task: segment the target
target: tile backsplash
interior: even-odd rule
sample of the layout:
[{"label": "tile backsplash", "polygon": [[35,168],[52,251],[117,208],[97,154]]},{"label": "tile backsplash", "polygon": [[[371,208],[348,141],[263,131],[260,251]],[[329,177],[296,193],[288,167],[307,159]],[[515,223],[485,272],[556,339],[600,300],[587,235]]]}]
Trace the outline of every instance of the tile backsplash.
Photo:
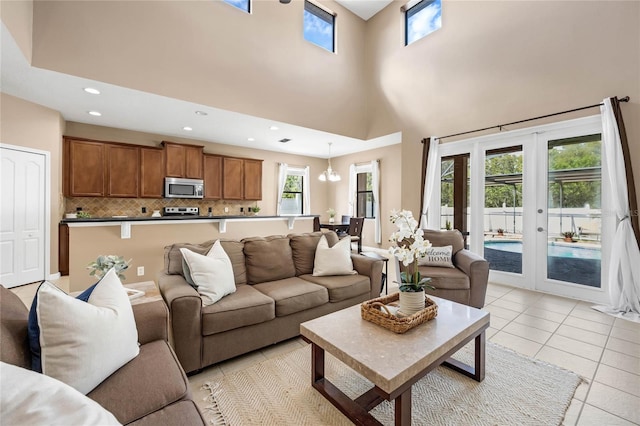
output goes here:
[{"label": "tile backsplash", "polygon": [[[212,207],[212,215],[216,216],[229,215],[240,215],[240,208],[242,207],[246,213],[248,207],[256,206],[256,201],[243,201],[221,200],[217,201],[193,199],[162,199],[128,198],[70,197],[64,199],[64,213],[74,213],[80,208],[95,218],[116,216],[143,217],[150,217],[154,210],[162,210],[163,207],[199,207],[201,216],[208,216],[208,208]],[[146,213],[142,213],[142,207],[146,207]],[[227,207],[229,211],[225,213],[224,208]]]}]

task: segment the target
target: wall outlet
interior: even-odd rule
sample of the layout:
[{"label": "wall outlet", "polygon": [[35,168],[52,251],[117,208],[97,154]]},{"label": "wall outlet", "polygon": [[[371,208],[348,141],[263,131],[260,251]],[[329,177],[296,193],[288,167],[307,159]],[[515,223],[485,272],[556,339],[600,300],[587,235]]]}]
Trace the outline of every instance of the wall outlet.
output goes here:
[{"label": "wall outlet", "polygon": [[229,212],[229,208],[227,207],[225,207],[224,210],[225,213],[228,213]]},{"label": "wall outlet", "polygon": [[137,276],[143,276],[144,274],[144,266],[141,266],[137,267]]},{"label": "wall outlet", "polygon": [[146,213],[147,212],[147,208],[145,207],[141,207],[141,211],[142,213]]}]

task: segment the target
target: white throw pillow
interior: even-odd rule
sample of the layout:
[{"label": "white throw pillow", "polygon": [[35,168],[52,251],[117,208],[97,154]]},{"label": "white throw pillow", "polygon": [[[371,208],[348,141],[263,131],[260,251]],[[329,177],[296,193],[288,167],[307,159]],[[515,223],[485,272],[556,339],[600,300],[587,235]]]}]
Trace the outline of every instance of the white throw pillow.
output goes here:
[{"label": "white throw pillow", "polygon": [[452,252],[453,248],[451,244],[450,246],[435,247],[433,246],[427,249],[426,255],[418,260],[418,264],[421,266],[428,266],[443,267],[454,268],[452,261]]},{"label": "white throw pillow", "polygon": [[213,245],[206,256],[201,255],[186,248],[181,248],[180,250],[186,263],[187,263],[191,278],[197,287],[197,291],[202,297],[203,305],[207,306],[215,303],[223,297],[236,291],[235,281],[231,261],[218,240]]},{"label": "white throw pillow", "polygon": [[356,274],[357,272],[353,270],[353,264],[351,258],[351,240],[349,236],[343,238],[331,248],[329,245],[326,236],[322,235],[316,248],[313,272],[313,276],[348,275]]},{"label": "white throw pillow", "polygon": [[113,267],[98,283],[88,289],[76,298],[71,297],[49,282],[43,282],[36,292],[29,318],[29,336],[33,362],[32,369],[57,379],[71,386],[84,394],[88,393],[118,369],[138,355],[139,351],[137,330],[130,301],[124,288]]},{"label": "white throw pillow", "polygon": [[63,382],[42,374],[6,363],[0,361],[0,375],[2,382],[0,389],[0,396],[1,418],[2,424],[11,425],[58,425],[62,426],[73,425],[121,425],[111,412],[105,410],[102,406]]}]

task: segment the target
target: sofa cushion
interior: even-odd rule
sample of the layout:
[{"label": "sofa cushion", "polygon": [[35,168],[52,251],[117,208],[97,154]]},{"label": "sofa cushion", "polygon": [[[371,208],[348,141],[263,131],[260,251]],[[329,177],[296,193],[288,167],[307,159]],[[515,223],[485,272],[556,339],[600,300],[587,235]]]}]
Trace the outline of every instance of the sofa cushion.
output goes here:
[{"label": "sofa cushion", "polygon": [[464,240],[461,233],[457,230],[438,230],[424,229],[424,239],[429,241],[433,246],[437,247],[441,247],[449,245],[452,245],[453,249],[452,255],[456,253],[464,248]]},{"label": "sofa cushion", "polygon": [[254,284],[280,280],[287,278],[294,277],[296,272],[293,262],[292,251],[290,245],[290,240],[285,236],[271,236],[269,237],[259,237],[243,239],[244,247],[245,260],[247,271],[247,284]]},{"label": "sofa cushion", "polygon": [[[200,244],[182,243],[173,244],[165,247],[164,252],[164,272],[169,275],[180,275],[185,276],[183,269],[183,258],[180,248],[186,248],[194,252],[205,256],[209,251],[215,240],[211,240]],[[245,259],[243,251],[243,243],[239,241],[220,239],[220,243],[229,257],[232,265],[236,285],[242,284],[246,284],[246,274]]]},{"label": "sofa cushion", "polygon": [[275,304],[274,300],[247,284],[237,286],[236,292],[224,298],[217,303],[203,308],[202,313],[202,334],[205,336],[263,322],[268,321],[275,318]]},{"label": "sofa cushion", "polygon": [[0,396],[1,418],[2,424],[9,425],[121,425],[113,415],[97,403],[70,386],[60,381],[45,375],[24,368],[0,362],[0,375],[2,382],[0,389]]},{"label": "sofa cushion", "polygon": [[297,276],[305,274],[311,274],[313,270],[315,257],[316,248],[320,239],[323,234],[322,232],[312,232],[314,233],[294,234],[289,234],[290,244],[292,251],[292,255]]},{"label": "sofa cushion", "polygon": [[330,302],[338,302],[362,295],[370,293],[370,281],[368,277],[363,275],[322,276],[314,276],[310,274],[299,276],[301,278],[324,287],[328,290]]},{"label": "sofa cushion", "polygon": [[314,276],[350,275],[357,273],[353,268],[351,256],[351,237],[347,236],[332,247],[329,247],[326,237],[322,236],[319,241],[316,250],[313,272]]},{"label": "sofa cushion", "polygon": [[469,277],[460,270],[456,268],[445,268],[439,267],[419,266],[419,270],[422,275],[427,277],[431,277],[430,285],[434,286],[437,289],[465,290],[470,288],[470,284]]},{"label": "sofa cushion", "polygon": [[4,362],[26,368],[31,368],[31,353],[29,349],[27,328],[29,311],[24,305],[18,296],[10,290],[0,284],[0,316],[1,320],[0,337],[0,359]]},{"label": "sofa cushion", "polygon": [[316,307],[328,303],[329,299],[328,292],[324,287],[296,277],[263,283],[254,285],[255,288],[275,301],[275,313],[277,317],[281,317]]},{"label": "sofa cushion", "polygon": [[129,423],[149,414],[190,395],[187,379],[177,360],[176,356],[165,341],[158,340],[141,346],[139,355],[114,373],[87,395],[111,412],[123,424]]},{"label": "sofa cushion", "polygon": [[64,382],[85,394],[89,392],[120,367],[138,355],[138,335],[131,304],[114,268],[111,268],[99,282],[75,298],[68,295],[52,284],[45,281],[37,290],[29,317],[29,335],[34,369]]},{"label": "sofa cushion", "polygon": [[206,425],[196,406],[194,401],[190,400],[182,400],[170,405],[139,420],[129,424],[131,426],[146,426],[169,425],[187,425],[191,426],[202,425]]},{"label": "sofa cushion", "polygon": [[206,256],[195,253],[185,248],[180,249],[183,255],[185,261],[188,266],[188,270],[185,270],[185,279],[189,282],[186,275],[190,275],[192,280],[196,284],[196,288],[202,299],[203,305],[207,306],[215,303],[224,297],[236,291],[236,289],[232,267],[230,259],[218,241],[215,242]]}]

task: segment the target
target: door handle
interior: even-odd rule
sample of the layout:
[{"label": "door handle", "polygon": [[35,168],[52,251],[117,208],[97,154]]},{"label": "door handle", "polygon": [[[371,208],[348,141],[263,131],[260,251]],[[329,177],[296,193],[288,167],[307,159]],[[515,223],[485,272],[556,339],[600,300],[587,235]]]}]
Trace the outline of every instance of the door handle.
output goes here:
[{"label": "door handle", "polygon": [[545,230],[541,227],[538,227],[537,230],[538,232],[542,232]]}]

